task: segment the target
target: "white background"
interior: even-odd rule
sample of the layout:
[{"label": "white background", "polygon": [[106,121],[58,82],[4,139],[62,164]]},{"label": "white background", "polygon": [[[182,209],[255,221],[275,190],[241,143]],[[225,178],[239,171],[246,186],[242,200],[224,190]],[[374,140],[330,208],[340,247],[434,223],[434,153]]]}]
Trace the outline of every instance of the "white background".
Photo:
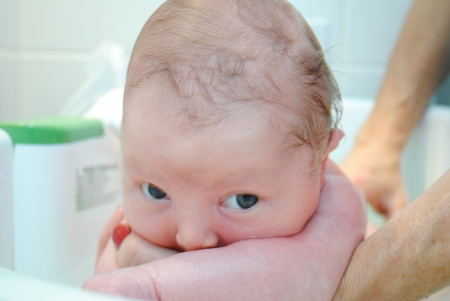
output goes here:
[{"label": "white background", "polygon": [[[94,48],[106,39],[120,42],[129,53],[137,36],[144,23],[151,14],[163,1],[159,0],[0,0],[0,121],[25,118],[55,115],[86,78],[84,64]],[[325,49],[329,49],[328,60],[337,78],[344,96],[366,97],[373,98],[376,94],[395,42],[413,0],[293,0],[291,1],[311,24],[313,29],[318,28],[318,35]]]}]

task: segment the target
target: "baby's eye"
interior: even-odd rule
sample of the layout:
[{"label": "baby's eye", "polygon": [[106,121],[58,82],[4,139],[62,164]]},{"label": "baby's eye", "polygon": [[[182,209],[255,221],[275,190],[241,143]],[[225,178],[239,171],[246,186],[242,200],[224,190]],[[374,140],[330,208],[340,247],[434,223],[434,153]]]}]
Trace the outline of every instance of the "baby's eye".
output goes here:
[{"label": "baby's eye", "polygon": [[258,197],[254,195],[250,194],[239,194],[237,195],[233,195],[229,197],[225,200],[226,205],[231,208],[236,209],[247,209],[255,205],[258,201]]},{"label": "baby's eye", "polygon": [[146,196],[152,199],[157,200],[162,200],[167,198],[167,194],[162,190],[148,183],[144,183],[143,185],[142,183],[142,189]]}]

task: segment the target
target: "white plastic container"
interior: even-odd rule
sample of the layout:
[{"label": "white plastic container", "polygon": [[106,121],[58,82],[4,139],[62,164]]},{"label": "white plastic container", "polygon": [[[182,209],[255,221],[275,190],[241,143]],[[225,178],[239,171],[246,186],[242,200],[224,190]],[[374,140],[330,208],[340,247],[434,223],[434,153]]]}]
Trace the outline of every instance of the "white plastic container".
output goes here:
[{"label": "white plastic container", "polygon": [[13,164],[13,144],[8,134],[4,131],[0,129],[0,230],[0,266],[9,269],[13,269],[13,190],[12,180]]},{"label": "white plastic container", "polygon": [[[5,124],[0,125],[10,136],[14,144],[13,165],[14,245],[14,270],[20,274],[57,282],[75,285],[80,285],[84,279],[93,273],[94,263],[98,238],[106,222],[122,200],[120,152],[120,145],[118,136],[102,126],[101,122],[96,120],[71,117],[57,117],[27,123]],[[0,249],[4,248],[2,240]]]}]

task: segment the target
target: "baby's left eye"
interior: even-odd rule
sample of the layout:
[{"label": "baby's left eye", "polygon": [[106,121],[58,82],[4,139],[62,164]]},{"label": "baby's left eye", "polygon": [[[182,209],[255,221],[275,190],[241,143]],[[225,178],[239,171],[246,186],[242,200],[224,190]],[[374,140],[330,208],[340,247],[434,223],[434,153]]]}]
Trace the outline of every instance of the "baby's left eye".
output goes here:
[{"label": "baby's left eye", "polygon": [[142,183],[142,189],[145,195],[151,199],[158,201],[162,200],[167,199],[167,194],[161,189],[148,183],[144,183],[143,185]]},{"label": "baby's left eye", "polygon": [[248,209],[255,205],[258,201],[258,197],[256,195],[248,194],[239,194],[237,195],[233,195],[229,197],[225,200],[225,204],[229,207],[235,209]]}]

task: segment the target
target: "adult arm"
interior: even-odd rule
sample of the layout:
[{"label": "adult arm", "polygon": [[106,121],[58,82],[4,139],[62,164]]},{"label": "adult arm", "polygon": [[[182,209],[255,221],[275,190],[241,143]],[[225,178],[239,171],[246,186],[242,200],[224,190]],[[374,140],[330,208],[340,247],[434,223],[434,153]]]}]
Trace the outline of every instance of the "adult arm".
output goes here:
[{"label": "adult arm", "polygon": [[334,293],[353,251],[364,235],[365,221],[364,207],[360,195],[342,174],[333,166],[329,165],[325,184],[317,210],[302,232],[288,238],[264,238],[241,241],[222,248],[211,249],[180,253],[166,258],[130,268],[120,269],[108,274],[96,275],[85,281],[84,288],[106,293],[155,300],[300,300],[330,300]]},{"label": "adult arm", "polygon": [[420,117],[425,109],[432,94],[443,80],[449,71],[450,63],[450,0],[416,0],[411,9],[390,61],[388,69],[381,88],[373,111],[358,135],[354,149],[341,166],[348,176],[362,191],[368,201],[379,211],[391,217],[406,205],[406,196],[403,185],[400,170],[400,164],[402,151]]},{"label": "adult arm", "polygon": [[432,186],[414,202],[409,205],[374,234],[358,246],[343,277],[333,301],[372,300],[419,300],[450,284],[450,169]]}]

